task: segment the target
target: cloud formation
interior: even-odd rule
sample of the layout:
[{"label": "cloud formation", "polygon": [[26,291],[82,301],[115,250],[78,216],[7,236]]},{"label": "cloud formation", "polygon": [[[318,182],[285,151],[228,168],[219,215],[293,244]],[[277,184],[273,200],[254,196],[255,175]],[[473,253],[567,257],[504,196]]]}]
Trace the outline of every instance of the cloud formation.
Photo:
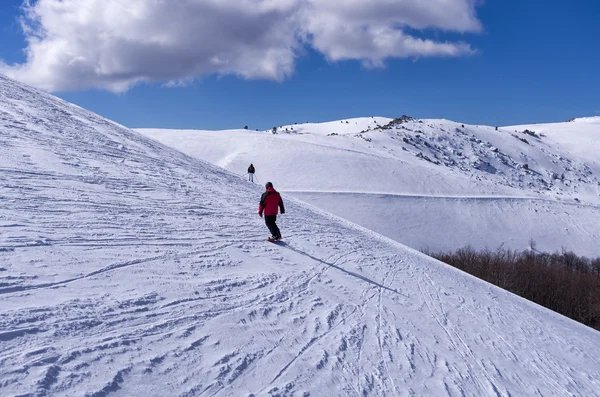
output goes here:
[{"label": "cloud formation", "polygon": [[0,64],[0,72],[17,79],[50,91],[58,91],[97,88],[123,92],[133,85],[143,82],[166,82],[170,84],[181,84],[208,74],[235,75],[249,79],[268,79],[282,81],[293,73],[296,60],[306,47],[311,47],[331,61],[358,60],[371,67],[383,67],[386,59],[397,57],[458,56],[473,53],[471,46],[463,42],[440,42],[415,36],[414,30],[429,29],[457,32],[479,32],[481,27],[476,15],[474,0],[177,0],[27,0],[23,6],[22,26],[27,38],[26,63],[14,65]]}]

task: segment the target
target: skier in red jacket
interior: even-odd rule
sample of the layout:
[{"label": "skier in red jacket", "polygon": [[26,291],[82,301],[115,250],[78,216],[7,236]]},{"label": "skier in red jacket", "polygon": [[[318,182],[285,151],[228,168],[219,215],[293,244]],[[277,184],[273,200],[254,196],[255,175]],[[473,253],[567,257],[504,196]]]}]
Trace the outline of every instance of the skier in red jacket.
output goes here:
[{"label": "skier in red jacket", "polygon": [[281,240],[281,235],[280,230],[276,224],[276,220],[279,208],[281,214],[285,213],[284,205],[280,195],[273,187],[272,182],[267,182],[265,186],[266,190],[261,197],[258,212],[259,215],[262,219],[264,211],[265,222],[272,236],[269,240]]}]

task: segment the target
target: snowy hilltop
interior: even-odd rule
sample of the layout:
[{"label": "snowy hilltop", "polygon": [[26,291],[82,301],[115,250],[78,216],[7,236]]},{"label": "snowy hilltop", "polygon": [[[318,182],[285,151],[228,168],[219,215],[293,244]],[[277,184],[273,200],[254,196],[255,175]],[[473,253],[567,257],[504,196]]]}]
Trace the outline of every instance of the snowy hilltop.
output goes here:
[{"label": "snowy hilltop", "polygon": [[533,238],[539,249],[551,251],[567,248],[583,255],[600,255],[600,185],[600,118],[578,119],[567,123],[506,127],[475,126],[444,120],[420,120],[405,116],[397,119],[377,117],[342,120],[327,123],[287,125],[260,132],[244,130],[208,131],[139,129],[141,133],[188,154],[242,175],[250,162],[256,164],[258,181],[275,180],[281,189],[303,200],[417,249],[449,250],[469,245],[479,248],[504,246],[517,249],[525,249]]},{"label": "snowy hilltop", "polygon": [[429,258],[405,246],[284,195],[286,214],[279,219],[285,242],[281,245],[265,242],[266,230],[255,212],[262,189],[229,172],[186,155],[78,107],[0,76],[0,152],[1,162],[0,253],[0,396],[419,396],[594,396],[600,389],[600,333],[501,290]]},{"label": "snowy hilltop", "polygon": [[[573,196],[600,204],[600,161],[592,155],[600,148],[600,119],[591,119],[587,124],[569,123],[550,125],[504,127],[473,126],[445,120],[419,120],[404,116],[398,120],[377,117],[343,120],[328,123],[281,126],[271,131],[255,132],[243,130],[218,131],[168,130],[139,129],[141,133],[177,146],[177,140],[183,140],[186,134],[200,141],[204,134],[218,134],[219,138],[203,143],[204,149],[192,148],[197,154],[223,166],[238,165],[242,169],[248,157],[255,155],[258,161],[262,161],[273,177],[282,179],[286,189],[351,192],[374,191],[381,193],[446,195],[495,194],[538,196],[557,198]],[[593,157],[582,157],[580,152],[566,148],[568,141]],[[297,168],[296,157],[306,163],[304,168],[293,173],[290,168]],[[277,171],[270,171],[267,161],[278,164]],[[270,154],[269,159],[262,159],[266,151]],[[366,162],[364,170],[356,166]],[[282,148],[272,147],[278,143]]]}]

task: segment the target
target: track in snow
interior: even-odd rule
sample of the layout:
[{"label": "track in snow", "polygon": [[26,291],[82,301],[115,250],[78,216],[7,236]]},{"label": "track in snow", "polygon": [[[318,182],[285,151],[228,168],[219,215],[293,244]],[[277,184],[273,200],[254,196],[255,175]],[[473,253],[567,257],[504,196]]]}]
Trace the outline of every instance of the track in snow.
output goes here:
[{"label": "track in snow", "polygon": [[318,396],[336,394],[358,396],[446,395],[450,396],[593,395],[600,389],[600,334],[471,277],[380,236],[284,197],[288,214],[278,218],[287,243],[283,246],[265,242],[266,228],[255,213],[261,190],[233,175],[162,146],[88,112],[0,77],[0,131],[1,185],[0,234],[0,395],[104,396],[157,395],[190,396]]}]

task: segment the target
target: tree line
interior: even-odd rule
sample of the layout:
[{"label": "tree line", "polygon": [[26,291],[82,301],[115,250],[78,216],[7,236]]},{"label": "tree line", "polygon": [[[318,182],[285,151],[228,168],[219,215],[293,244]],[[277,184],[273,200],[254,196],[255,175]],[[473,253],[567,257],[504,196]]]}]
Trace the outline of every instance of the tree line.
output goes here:
[{"label": "tree line", "polygon": [[521,251],[512,250],[501,247],[494,251],[489,250],[477,251],[469,246],[449,253],[434,253],[426,252],[426,254],[504,289],[600,331],[600,258],[590,259],[565,250],[554,253],[540,253],[535,250],[535,244],[532,243],[532,249]]}]

